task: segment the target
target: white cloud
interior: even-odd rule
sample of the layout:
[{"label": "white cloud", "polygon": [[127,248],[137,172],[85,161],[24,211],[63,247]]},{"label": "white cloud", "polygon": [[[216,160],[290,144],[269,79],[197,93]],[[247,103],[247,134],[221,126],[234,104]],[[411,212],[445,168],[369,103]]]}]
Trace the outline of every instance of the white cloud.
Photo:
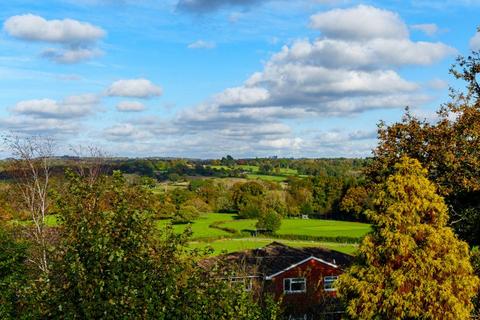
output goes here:
[{"label": "white cloud", "polygon": [[316,14],[311,17],[311,27],[320,30],[325,37],[332,38],[350,40],[360,40],[380,38],[391,39],[400,39],[408,37],[408,29],[406,25],[396,13],[366,5],[360,5],[356,7],[345,9],[336,9]]},{"label": "white cloud", "polygon": [[141,78],[137,79],[128,79],[115,81],[107,90],[107,95],[112,96],[126,97],[145,98],[150,98],[162,95],[162,88],[154,84],[149,80]]},{"label": "white cloud", "polygon": [[140,140],[144,140],[150,138],[152,135],[143,130],[137,128],[133,125],[129,123],[125,123],[123,124],[117,124],[104,130],[104,134],[107,140],[115,141],[119,141],[121,142],[128,138],[133,141]]},{"label": "white cloud", "polygon": [[121,112],[139,112],[145,110],[145,106],[141,103],[136,101],[122,101],[117,104],[116,109]]},{"label": "white cloud", "polygon": [[62,101],[58,101],[50,99],[40,99],[26,100],[18,102],[11,110],[13,113],[31,116],[37,118],[65,119],[83,117],[93,112],[95,107],[99,102],[98,96],[91,94],[83,94],[85,95],[71,96],[67,97]]},{"label": "white cloud", "polygon": [[251,88],[247,87],[235,87],[233,88],[229,88],[225,90],[219,94],[215,96],[215,101],[223,105],[243,105],[248,104],[248,105],[260,103],[268,99],[269,97],[269,93],[267,89],[255,87]]},{"label": "white cloud", "polygon": [[345,68],[366,69],[392,67],[406,65],[429,65],[438,61],[447,56],[458,53],[455,49],[442,43],[422,42],[414,42],[408,39],[375,39],[361,42],[332,39],[319,39],[312,42],[308,40],[299,40],[294,42],[290,47],[284,46],[281,51],[273,56],[272,60],[277,64],[290,62],[324,66],[330,68]]},{"label": "white cloud", "polygon": [[[396,13],[367,6],[360,6],[349,9],[335,9],[312,17],[312,23],[323,35],[316,40],[300,39],[283,48],[264,64],[263,70],[253,73],[242,85],[225,89],[197,107],[179,112],[168,127],[174,139],[179,139],[177,133],[182,132],[182,141],[188,140],[214,150],[234,150],[238,153],[263,150],[270,152],[294,152],[301,150],[302,154],[309,153],[315,154],[315,148],[332,151],[338,150],[339,154],[364,154],[374,143],[376,131],[325,132],[320,146],[318,137],[299,136],[283,121],[305,119],[319,119],[327,117],[349,117],[371,110],[417,106],[432,100],[422,91],[426,86],[401,77],[397,69],[406,65],[431,65],[448,56],[457,53],[455,49],[439,42],[414,41],[410,39],[407,26]],[[147,131],[162,129],[166,124],[139,125]],[[327,147],[327,140],[333,141]],[[367,24],[364,15],[369,19]],[[189,149],[196,152],[201,150]]]},{"label": "white cloud", "polygon": [[216,46],[215,42],[200,40],[198,40],[188,45],[188,48],[191,49],[212,49],[216,47]]},{"label": "white cloud", "polygon": [[98,41],[106,35],[106,32],[101,28],[88,23],[71,19],[55,20],[47,20],[40,16],[28,14],[9,17],[4,24],[4,30],[11,36],[21,40],[59,44],[62,48],[51,48],[45,49],[41,55],[46,58],[58,63],[75,63],[97,57],[102,54],[101,50],[95,48]]},{"label": "white cloud", "polygon": [[297,137],[298,138],[284,138],[274,139],[268,140],[270,139],[263,139],[258,143],[262,146],[269,147],[275,149],[300,149],[303,141],[302,139]]},{"label": "white cloud", "polygon": [[53,118],[41,119],[25,116],[14,116],[0,119],[0,128],[16,132],[32,135],[45,134],[50,136],[67,135],[77,134],[80,128],[79,124],[65,119],[55,119]]},{"label": "white cloud", "polygon": [[47,20],[39,16],[31,14],[12,16],[6,20],[4,24],[5,31],[12,36],[24,40],[49,42],[67,44],[82,44],[94,42],[106,35],[104,30],[91,24],[71,19],[57,20]]},{"label": "white cloud", "polygon": [[[331,126],[329,117],[344,118],[346,123],[352,123],[352,119],[369,110],[401,109],[408,105],[412,108],[432,101],[424,89],[443,84],[438,81],[417,83],[401,75],[400,69],[405,65],[427,66],[435,63],[448,56],[456,53],[455,49],[441,42],[414,41],[410,38],[407,26],[396,13],[367,6],[360,6],[348,9],[334,9],[312,17],[312,25],[320,31],[317,39],[299,39],[284,47],[263,64],[263,68],[246,79],[243,84],[225,89],[193,108],[185,108],[169,119],[147,116],[142,116],[106,129],[104,133],[108,139],[122,145],[127,151],[136,150],[165,152],[174,147],[176,154],[208,157],[230,153],[247,156],[275,154],[293,156],[366,156],[375,143],[375,123],[365,129],[347,127],[343,130],[331,130],[318,131],[324,124],[326,128]],[[124,87],[130,87],[123,83],[116,83],[107,90],[107,94],[139,97]],[[132,149],[128,149],[127,140],[133,142]]]},{"label": "white cloud", "polygon": [[416,24],[411,26],[411,29],[420,31],[424,33],[429,36],[432,36],[438,33],[439,31],[439,29],[437,25],[433,23],[428,23],[430,24]]},{"label": "white cloud", "polygon": [[470,40],[469,45],[471,50],[480,50],[480,32],[477,32]]}]

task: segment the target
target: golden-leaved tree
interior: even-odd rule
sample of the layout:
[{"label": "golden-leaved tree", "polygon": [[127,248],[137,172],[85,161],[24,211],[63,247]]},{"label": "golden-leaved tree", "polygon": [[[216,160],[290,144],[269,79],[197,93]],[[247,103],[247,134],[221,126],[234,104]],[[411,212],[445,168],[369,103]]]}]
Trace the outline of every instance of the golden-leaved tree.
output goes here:
[{"label": "golden-leaved tree", "polygon": [[479,286],[479,279],[474,275],[470,260],[470,253],[467,244],[457,238],[451,228],[447,227],[448,213],[443,198],[436,193],[435,186],[426,178],[427,172],[416,159],[404,157],[395,166],[395,173],[376,188],[374,200],[375,209],[368,212],[368,217],[373,224],[373,231],[365,237],[360,247],[356,261],[338,281],[339,296],[347,301],[347,314],[354,319],[468,319],[473,307],[471,300]]}]

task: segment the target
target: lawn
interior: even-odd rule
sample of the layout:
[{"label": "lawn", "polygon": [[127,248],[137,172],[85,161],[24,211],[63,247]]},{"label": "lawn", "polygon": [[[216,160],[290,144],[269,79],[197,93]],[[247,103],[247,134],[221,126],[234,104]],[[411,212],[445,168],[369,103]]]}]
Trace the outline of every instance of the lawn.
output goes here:
[{"label": "lawn", "polygon": [[296,247],[314,247],[319,246],[338,251],[349,254],[353,254],[357,249],[357,245],[353,244],[345,244],[329,242],[298,241],[260,238],[240,238],[238,239],[221,239],[210,242],[201,242],[195,241],[190,243],[190,247],[203,249],[208,246],[213,248],[213,255],[217,255],[226,252],[231,252],[249,249],[261,248],[274,241],[277,241],[289,246]]},{"label": "lawn", "polygon": [[[361,237],[370,231],[370,225],[361,223],[341,221],[314,219],[283,219],[281,227],[277,232],[277,235],[299,235],[323,237],[350,237],[354,238]],[[252,219],[247,219],[241,220],[230,221],[222,224],[223,227],[228,227],[239,231],[246,230],[255,230],[255,226],[256,220]]]},{"label": "lawn", "polygon": [[[218,221],[226,221],[233,220],[236,215],[235,214],[215,213],[210,213],[206,215],[203,215],[199,218],[195,220],[190,224],[180,224],[174,225],[174,230],[179,233],[185,230],[189,225],[191,228],[193,233],[192,238],[195,239],[226,236],[231,236],[231,233],[218,229],[209,227],[211,224]],[[169,220],[157,220],[157,227],[161,228],[165,226],[169,223]]]}]

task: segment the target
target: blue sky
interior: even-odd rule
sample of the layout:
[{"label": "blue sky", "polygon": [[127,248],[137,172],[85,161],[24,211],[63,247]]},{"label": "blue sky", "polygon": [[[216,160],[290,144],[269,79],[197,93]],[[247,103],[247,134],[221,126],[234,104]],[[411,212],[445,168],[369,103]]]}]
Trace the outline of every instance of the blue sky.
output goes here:
[{"label": "blue sky", "polygon": [[298,157],[367,157],[376,143],[375,133],[378,120],[398,121],[407,105],[419,116],[434,121],[437,107],[447,100],[448,86],[462,88],[462,83],[455,83],[448,71],[456,56],[480,48],[480,36],[475,31],[479,24],[480,0],[451,1],[243,0],[47,0],[11,0],[0,4],[1,31],[0,36],[0,130],[22,134],[55,136],[59,154],[66,153],[71,145],[95,145],[116,156],[182,156],[198,158],[220,157],[230,153],[233,157],[277,156]]}]

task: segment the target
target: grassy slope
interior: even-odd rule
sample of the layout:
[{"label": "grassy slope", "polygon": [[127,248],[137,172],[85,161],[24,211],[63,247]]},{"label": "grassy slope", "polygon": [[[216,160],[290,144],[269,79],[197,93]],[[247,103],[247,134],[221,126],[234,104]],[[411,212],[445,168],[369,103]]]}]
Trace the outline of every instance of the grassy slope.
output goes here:
[{"label": "grassy slope", "polygon": [[[274,241],[278,241],[290,246],[297,247],[321,246],[342,252],[350,254],[354,253],[358,246],[354,244],[337,243],[333,242],[274,239],[249,237],[243,238],[234,238],[235,236],[225,231],[209,227],[213,222],[224,221],[222,226],[232,228],[240,231],[253,229],[256,221],[252,219],[244,220],[235,220],[236,214],[211,213],[201,217],[190,224],[175,225],[174,228],[177,232],[181,232],[191,225],[193,233],[191,245],[192,248],[204,248],[208,246],[212,247],[215,255],[225,252],[230,252],[247,249],[260,248]],[[369,225],[360,223],[339,221],[323,220],[311,219],[307,220],[297,219],[283,219],[282,226],[277,235],[304,235],[334,237],[342,236],[349,237],[360,237],[366,234],[370,229]],[[164,226],[169,222],[166,220],[161,220],[156,223],[159,228]],[[223,239],[216,239],[208,242],[209,238],[226,237]]]},{"label": "grassy slope", "polygon": [[[280,230],[276,232],[279,235],[301,235],[314,236],[337,237],[361,237],[370,231],[370,225],[361,223],[341,221],[314,219],[283,219]],[[248,230],[255,230],[255,226],[256,220],[250,219],[238,220],[226,222],[221,226],[239,230],[237,231]]]},{"label": "grassy slope", "polygon": [[[206,215],[203,215],[192,223],[190,224],[182,224],[174,225],[174,230],[178,232],[183,232],[189,225],[192,229],[194,239],[213,237],[227,236],[231,236],[231,234],[225,231],[214,228],[208,227],[213,223],[217,221],[224,221],[233,220],[236,215],[234,214],[215,213],[211,213]],[[161,228],[168,224],[169,220],[158,220],[157,223],[157,227]]]}]

